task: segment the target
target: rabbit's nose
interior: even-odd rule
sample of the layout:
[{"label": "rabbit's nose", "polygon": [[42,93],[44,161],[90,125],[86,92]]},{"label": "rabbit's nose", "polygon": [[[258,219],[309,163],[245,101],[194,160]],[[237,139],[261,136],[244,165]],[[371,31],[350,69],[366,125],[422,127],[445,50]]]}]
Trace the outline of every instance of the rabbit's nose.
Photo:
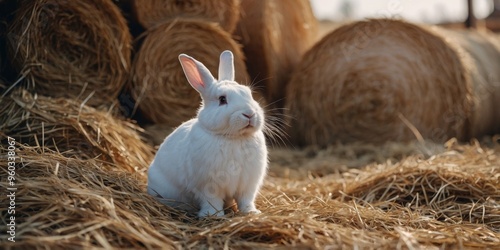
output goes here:
[{"label": "rabbit's nose", "polygon": [[243,116],[250,119],[251,118],[256,114],[254,113],[249,114],[247,113],[243,113]]}]

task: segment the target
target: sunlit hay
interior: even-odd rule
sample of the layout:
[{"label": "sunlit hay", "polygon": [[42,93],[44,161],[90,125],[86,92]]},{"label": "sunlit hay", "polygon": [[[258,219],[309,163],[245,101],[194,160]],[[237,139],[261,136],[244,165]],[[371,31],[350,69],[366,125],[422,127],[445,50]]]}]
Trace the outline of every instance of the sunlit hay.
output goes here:
[{"label": "sunlit hay", "polygon": [[276,0],[241,0],[241,19],[235,32],[235,36],[243,46],[243,50],[247,59],[246,64],[250,75],[257,85],[262,88],[265,93],[265,97],[269,103],[278,108],[283,108],[285,93],[285,88],[296,66],[307,49],[311,47],[316,39],[318,28],[318,24],[308,0],[296,0],[292,1]]},{"label": "sunlit hay", "polygon": [[424,216],[428,216],[437,220],[453,224],[462,223],[468,223],[484,225],[500,234],[500,161],[496,151],[488,149],[484,150],[478,147],[456,147],[456,149],[433,157],[424,162],[420,160],[411,158],[395,164],[388,164],[372,166],[359,173],[354,182],[346,182],[344,190],[337,194],[341,200],[348,200],[353,199],[359,202],[365,202],[379,208],[392,210],[394,205],[408,208]]},{"label": "sunlit hay", "polygon": [[10,59],[21,80],[20,84],[37,93],[47,96],[86,100],[89,105],[97,107],[102,105],[107,106],[114,102],[126,80],[130,69],[131,39],[127,24],[118,7],[110,0],[73,1],[53,0],[27,0],[21,1],[14,19],[9,28],[8,46]]},{"label": "sunlit hay", "polygon": [[220,52],[230,49],[234,55],[236,81],[242,84],[250,84],[240,46],[234,41],[229,34],[221,29],[218,24],[194,20],[183,20],[179,19],[159,26],[149,32],[134,60],[133,67],[133,79],[130,86],[131,92],[142,114],[148,119],[153,122],[175,127],[181,123],[195,116],[201,100],[198,92],[191,87],[186,78],[178,59],[179,54],[185,53],[203,63],[217,79]]},{"label": "sunlit hay", "polygon": [[[475,35],[452,36],[442,31],[395,20],[375,19],[353,23],[340,27],[325,37],[307,52],[294,74],[287,90],[287,109],[291,124],[289,133],[293,144],[306,145],[316,144],[324,146],[340,141],[345,142],[357,141],[379,143],[390,141],[402,141],[430,139],[439,142],[443,142],[450,138],[467,139],[500,129],[498,117],[500,111],[491,105],[497,105],[499,89],[499,71],[477,70],[486,64],[485,69],[499,65],[500,50],[494,47],[491,36]],[[473,53],[467,53],[460,44],[468,44]],[[485,88],[491,92],[484,96]],[[459,40],[469,37],[469,41]]]},{"label": "sunlit hay", "polygon": [[[232,248],[310,248],[314,249],[335,248],[386,249],[409,248],[417,249],[430,248],[496,248],[500,242],[500,235],[497,224],[491,222],[498,219],[498,200],[500,151],[476,146],[451,145],[449,150],[428,160],[410,158],[398,164],[387,164],[360,169],[353,169],[341,175],[330,175],[319,178],[310,178],[298,181],[281,178],[268,177],[257,199],[257,206],[263,213],[258,215],[230,214],[223,218],[211,218],[201,219],[175,211],[159,203],[145,192],[146,180],[144,176],[129,173],[101,161],[67,158],[54,151],[16,144],[17,163],[16,176],[16,243],[7,242],[5,233],[0,236],[5,247],[32,249],[37,248],[63,249],[86,248],[211,248],[215,249]],[[437,168],[440,176],[451,183],[442,187],[443,192],[454,190],[471,194],[470,199],[475,199],[481,192],[490,205],[479,202],[472,205],[486,206],[485,219],[479,219],[478,210],[473,209],[473,220],[444,219],[435,215],[444,214],[450,215],[448,206],[433,206],[435,213],[430,215],[422,208],[435,204],[422,202],[419,208],[398,203],[398,198],[384,196],[390,200],[368,199],[364,192],[384,194],[380,189],[384,183],[391,194],[397,193],[392,187],[401,187],[400,193],[410,193],[411,187],[439,184],[423,177],[414,179],[411,185],[400,181],[416,169],[427,169]],[[370,177],[384,174],[385,169],[394,175],[388,179],[380,179],[381,183],[374,183]],[[0,149],[0,164],[7,167],[6,144],[1,144]],[[6,190],[8,182],[0,182],[0,188]],[[0,213],[6,214],[8,207],[0,206]],[[457,176],[465,178],[463,183],[455,181]],[[7,174],[6,168],[1,168],[2,175]],[[425,186],[426,191],[433,189]],[[485,190],[476,190],[480,186]],[[436,198],[435,202],[444,200]]]},{"label": "sunlit hay", "polygon": [[[6,246],[29,249],[41,248],[60,249],[88,248],[94,246],[109,248],[109,246],[135,248],[166,246],[175,246],[173,241],[180,230],[167,220],[177,213],[157,203],[144,192],[145,186],[145,176],[129,173],[110,165],[94,160],[84,160],[73,158],[67,158],[56,152],[46,149],[17,145],[16,194],[16,243],[10,245],[3,241]],[[6,158],[0,158],[3,167],[7,165]],[[5,215],[7,207],[1,206],[0,211]],[[166,230],[163,235],[154,227]],[[7,188],[7,182],[1,182],[2,188]],[[6,175],[6,170],[2,168],[2,175]],[[7,149],[2,146],[2,154]],[[160,217],[165,221],[157,221]]]},{"label": "sunlit hay", "polygon": [[240,0],[220,0],[216,1],[210,0],[190,0],[186,1],[170,0],[133,0],[133,7],[136,17],[141,25],[146,28],[152,28],[166,21],[177,18],[189,18],[205,20],[206,21],[219,23],[222,28],[229,33],[233,32],[238,22],[240,13]]},{"label": "sunlit hay", "polygon": [[0,130],[3,135],[12,137],[22,143],[46,147],[60,152],[67,156],[87,159],[94,158],[115,164],[118,168],[122,168],[132,172],[145,173],[153,157],[153,149],[140,139],[142,130],[135,124],[112,116],[109,112],[100,111],[76,101],[63,98],[52,98],[30,94],[26,91],[18,90],[11,95],[1,99],[0,115]]}]

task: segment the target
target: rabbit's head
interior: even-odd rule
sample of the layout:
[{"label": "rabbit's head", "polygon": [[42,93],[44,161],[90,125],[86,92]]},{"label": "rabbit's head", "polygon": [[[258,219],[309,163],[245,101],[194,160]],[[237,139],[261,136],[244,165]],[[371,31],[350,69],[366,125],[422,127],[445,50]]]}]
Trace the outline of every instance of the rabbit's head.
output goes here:
[{"label": "rabbit's head", "polygon": [[234,61],[232,52],[226,50],[220,54],[219,75],[219,80],[215,79],[207,68],[203,64],[191,57],[184,54],[179,55],[179,59],[187,79],[191,86],[199,92],[202,98],[202,104],[198,112],[198,121],[203,128],[214,134],[230,137],[246,137],[251,135],[258,131],[262,131],[264,123],[264,114],[263,110],[257,102],[253,99],[251,89],[247,86],[241,85],[234,81]]}]

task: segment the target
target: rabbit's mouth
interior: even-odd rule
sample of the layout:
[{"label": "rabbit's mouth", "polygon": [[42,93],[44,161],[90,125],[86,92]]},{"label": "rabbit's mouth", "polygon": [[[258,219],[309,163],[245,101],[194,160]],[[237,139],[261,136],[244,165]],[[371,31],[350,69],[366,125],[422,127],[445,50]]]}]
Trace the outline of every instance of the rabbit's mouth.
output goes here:
[{"label": "rabbit's mouth", "polygon": [[250,132],[254,130],[254,126],[250,124],[249,124],[240,130],[243,132]]},{"label": "rabbit's mouth", "polygon": [[248,136],[254,134],[256,130],[254,125],[250,123],[249,122],[246,126],[241,129],[240,130],[240,134],[243,136]]}]

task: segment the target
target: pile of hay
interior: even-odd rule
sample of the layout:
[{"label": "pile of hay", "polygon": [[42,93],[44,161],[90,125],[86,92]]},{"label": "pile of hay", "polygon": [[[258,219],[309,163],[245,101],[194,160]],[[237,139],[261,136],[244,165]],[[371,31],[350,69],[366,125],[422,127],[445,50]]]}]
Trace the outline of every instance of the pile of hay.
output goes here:
[{"label": "pile of hay", "polygon": [[131,37],[125,20],[117,6],[110,0],[72,1],[44,0],[40,1],[28,0],[20,1],[13,21],[9,26],[9,57],[15,70],[22,79],[22,85],[40,94],[48,96],[87,100],[88,105],[97,106],[108,106],[115,101],[120,91],[127,80],[130,67],[131,45]]},{"label": "pile of hay", "polygon": [[342,26],[325,37],[308,51],[294,73],[287,90],[286,105],[291,124],[289,133],[292,141],[298,145],[317,144],[323,146],[339,141],[346,142],[360,141],[379,143],[387,141],[405,141],[424,138],[442,142],[454,137],[466,139],[500,131],[500,112],[498,108],[500,98],[500,50],[499,39],[490,34],[445,32],[436,28],[420,26],[396,20],[374,19]]},{"label": "pile of hay", "polygon": [[185,18],[202,19],[206,21],[218,23],[226,32],[233,33],[239,19],[240,9],[240,0],[220,0],[216,1],[210,0],[183,1],[173,0],[133,0],[133,9],[138,22],[146,29],[152,28],[166,21],[170,21],[176,18]]},{"label": "pile of hay", "polygon": [[57,151],[68,157],[75,157],[85,159],[97,159],[101,161],[106,161],[132,172],[145,173],[153,157],[153,149],[141,139],[142,129],[133,123],[113,117],[109,112],[97,110],[80,102],[63,98],[52,98],[30,94],[24,90],[16,90],[12,95],[0,99],[0,129],[2,136],[9,136],[14,138],[20,143],[41,147]]},{"label": "pile of hay", "polygon": [[309,0],[296,0],[292,1],[274,0],[242,0],[241,7],[241,18],[234,35],[243,46],[243,50],[247,59],[246,64],[253,81],[262,89],[268,102],[279,108],[283,108],[285,89],[291,75],[302,56],[313,44],[316,39],[318,28],[318,24],[311,7]]},{"label": "pile of hay", "polygon": [[[17,145],[16,194],[16,243],[8,242],[5,233],[0,236],[5,248],[148,248],[248,248],[289,247],[319,249],[330,248],[383,248],[387,249],[404,248],[496,248],[500,243],[500,146],[485,148],[474,145],[453,145],[445,152],[426,160],[413,156],[395,164],[387,163],[349,171],[343,174],[332,174],[321,177],[298,180],[268,177],[257,199],[257,206],[264,213],[257,215],[230,215],[223,218],[200,219],[174,211],[156,201],[145,192],[146,181],[143,177],[92,159],[67,158],[56,152]],[[0,164],[7,165],[6,157],[0,157]],[[4,143],[0,150],[4,156],[7,150]],[[1,189],[7,189],[7,182],[0,182]],[[0,213],[7,214],[6,206],[1,206]]]},{"label": "pile of hay", "polygon": [[186,78],[178,59],[178,55],[182,53],[188,54],[201,62],[217,77],[219,58],[220,53],[225,50],[230,50],[234,53],[235,79],[242,84],[249,84],[249,79],[240,46],[231,38],[230,34],[222,30],[217,24],[198,20],[178,19],[165,23],[149,31],[141,47],[134,60],[133,75],[130,91],[144,117],[150,121],[175,127],[196,115],[196,111],[199,107],[201,99],[198,92],[191,87]]}]

